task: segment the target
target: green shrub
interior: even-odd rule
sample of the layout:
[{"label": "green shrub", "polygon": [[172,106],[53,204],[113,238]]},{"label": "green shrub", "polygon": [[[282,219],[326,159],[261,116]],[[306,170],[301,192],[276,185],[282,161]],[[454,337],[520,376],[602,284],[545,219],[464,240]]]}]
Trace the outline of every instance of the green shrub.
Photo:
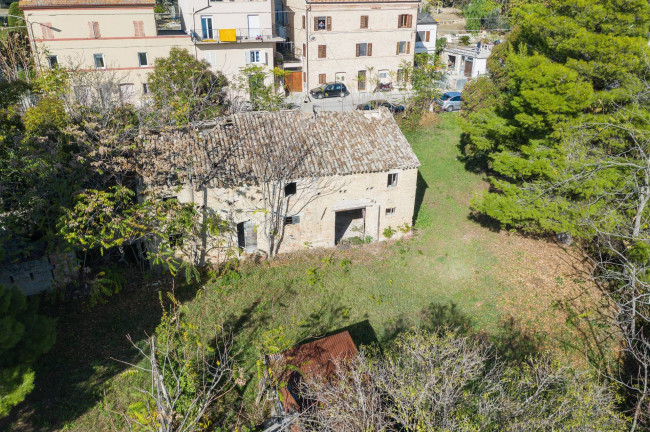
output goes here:
[{"label": "green shrub", "polygon": [[46,135],[61,131],[68,123],[69,119],[61,101],[54,97],[44,97],[38,102],[36,106],[27,109],[24,115],[23,120],[26,131],[33,136],[37,136]]},{"label": "green shrub", "polygon": [[393,236],[397,231],[390,226],[387,226],[383,231],[384,238],[385,237],[389,239],[393,237]]}]

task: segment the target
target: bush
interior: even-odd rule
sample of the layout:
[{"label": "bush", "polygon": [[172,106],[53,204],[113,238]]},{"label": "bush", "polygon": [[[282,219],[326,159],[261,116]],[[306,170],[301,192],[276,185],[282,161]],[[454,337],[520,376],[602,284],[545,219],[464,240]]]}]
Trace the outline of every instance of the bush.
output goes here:
[{"label": "bush", "polygon": [[69,118],[60,99],[48,96],[41,99],[36,106],[27,109],[24,115],[23,120],[26,131],[33,136],[49,135],[60,131],[68,124]]},{"label": "bush", "polygon": [[397,231],[390,226],[387,226],[383,231],[384,238],[385,237],[389,239],[393,237],[393,236]]}]

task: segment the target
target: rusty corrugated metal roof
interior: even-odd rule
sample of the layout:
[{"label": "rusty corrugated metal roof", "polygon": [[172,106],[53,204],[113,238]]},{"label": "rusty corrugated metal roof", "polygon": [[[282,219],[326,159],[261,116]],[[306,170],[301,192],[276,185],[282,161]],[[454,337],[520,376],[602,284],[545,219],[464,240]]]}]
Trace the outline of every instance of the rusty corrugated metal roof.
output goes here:
[{"label": "rusty corrugated metal roof", "polygon": [[[279,381],[288,384],[280,389],[283,397],[282,402],[285,412],[300,410],[300,403],[296,399],[295,394],[292,390],[297,388],[302,377],[328,376],[336,372],[337,365],[344,361],[352,359],[358,355],[358,351],[348,331],[345,331],[319,339],[315,341],[294,347],[282,354],[285,364],[293,367],[286,369]],[[299,373],[293,368],[297,368],[301,371]]]}]

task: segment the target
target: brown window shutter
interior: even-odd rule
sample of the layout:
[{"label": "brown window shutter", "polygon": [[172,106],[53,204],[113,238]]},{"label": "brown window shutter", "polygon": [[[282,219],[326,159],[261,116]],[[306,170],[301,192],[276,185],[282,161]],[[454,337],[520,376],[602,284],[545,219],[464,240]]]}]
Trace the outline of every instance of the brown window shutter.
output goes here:
[{"label": "brown window shutter", "polygon": [[410,54],[410,41],[407,42],[406,50],[406,54]]},{"label": "brown window shutter", "polygon": [[303,14],[302,19],[302,29],[305,29],[306,23],[306,18]]},{"label": "brown window shutter", "polygon": [[412,19],[413,15],[408,15],[407,18],[407,23],[406,27],[411,28],[412,26]]},{"label": "brown window shutter", "polygon": [[41,23],[40,26],[41,26],[42,34],[43,39],[53,39],[53,33],[51,29],[51,23]]},{"label": "brown window shutter", "polygon": [[318,58],[326,58],[326,45],[319,45],[318,48]]},{"label": "brown window shutter", "polygon": [[360,44],[356,44],[356,57],[359,57],[360,55]]},{"label": "brown window shutter", "polygon": [[100,38],[101,36],[100,30],[99,27],[99,22],[95,22],[97,21],[93,22],[93,28],[95,36],[95,38]]},{"label": "brown window shutter", "polygon": [[430,31],[426,31],[425,40],[427,42],[431,41],[430,40]]},{"label": "brown window shutter", "polygon": [[317,31],[318,29],[318,17],[314,17],[314,31]]},{"label": "brown window shutter", "polygon": [[303,72],[303,82],[306,82],[306,72]]},{"label": "brown window shutter", "polygon": [[400,42],[397,42],[396,45],[396,55],[399,54]]},{"label": "brown window shutter", "polygon": [[326,82],[326,74],[319,74],[319,84],[325,84]]},{"label": "brown window shutter", "polygon": [[372,43],[368,43],[367,46],[367,56],[372,56]]},{"label": "brown window shutter", "polygon": [[369,16],[361,16],[361,20],[360,27],[362,29],[366,29],[368,28],[369,20]]},{"label": "brown window shutter", "polygon": [[304,44],[302,44],[302,54],[305,58],[307,56],[306,47],[306,45]]},{"label": "brown window shutter", "polygon": [[326,19],[326,29],[327,31],[331,31],[332,29],[332,23],[331,16],[327,16]]},{"label": "brown window shutter", "polygon": [[402,15],[398,15],[398,23],[397,27],[400,28],[401,28],[401,24],[402,20],[401,21]]}]

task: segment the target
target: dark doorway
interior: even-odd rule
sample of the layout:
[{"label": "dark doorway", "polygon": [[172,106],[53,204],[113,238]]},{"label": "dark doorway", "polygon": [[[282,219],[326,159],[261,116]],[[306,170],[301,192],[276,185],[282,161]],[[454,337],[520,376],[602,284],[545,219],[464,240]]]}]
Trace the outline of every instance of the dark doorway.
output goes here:
[{"label": "dark doorway", "polygon": [[473,62],[472,60],[466,60],[465,65],[464,72],[464,76],[466,77],[470,77],[472,76]]},{"label": "dark doorway", "polygon": [[335,217],[335,244],[339,244],[343,240],[352,237],[365,237],[365,208],[361,209],[348,210],[336,212]]},{"label": "dark doorway", "polygon": [[254,226],[252,222],[247,221],[245,222],[241,222],[237,224],[238,246],[243,249],[245,253],[253,253],[257,252],[257,234]]}]

